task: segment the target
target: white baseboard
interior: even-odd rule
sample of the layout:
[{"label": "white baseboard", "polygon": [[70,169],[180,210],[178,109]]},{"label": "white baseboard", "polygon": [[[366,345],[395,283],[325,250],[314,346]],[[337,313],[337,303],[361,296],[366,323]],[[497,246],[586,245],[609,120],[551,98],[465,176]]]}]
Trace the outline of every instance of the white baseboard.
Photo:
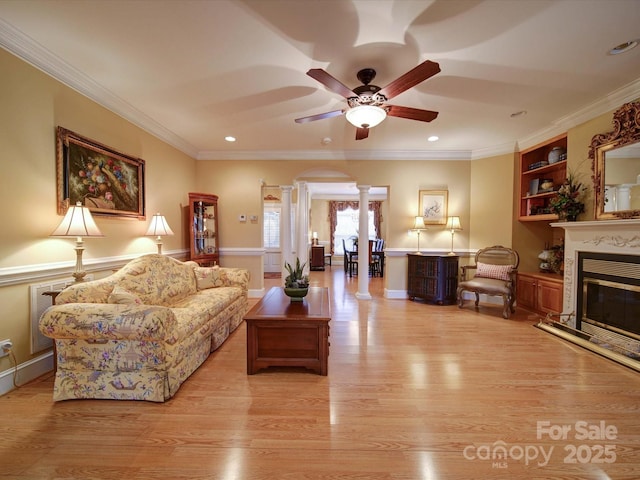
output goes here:
[{"label": "white baseboard", "polygon": [[395,290],[385,289],[384,292],[384,297],[390,299],[401,299],[405,300],[408,299],[407,292],[406,290]]},{"label": "white baseboard", "polygon": [[263,289],[249,289],[248,294],[248,298],[262,298],[265,294],[265,288],[261,288]]},{"label": "white baseboard", "polygon": [[[53,370],[53,352],[50,351],[17,366],[16,384],[23,385],[35,379],[44,374]],[[0,373],[0,395],[3,395],[15,389],[13,380],[15,368],[11,368]]]}]

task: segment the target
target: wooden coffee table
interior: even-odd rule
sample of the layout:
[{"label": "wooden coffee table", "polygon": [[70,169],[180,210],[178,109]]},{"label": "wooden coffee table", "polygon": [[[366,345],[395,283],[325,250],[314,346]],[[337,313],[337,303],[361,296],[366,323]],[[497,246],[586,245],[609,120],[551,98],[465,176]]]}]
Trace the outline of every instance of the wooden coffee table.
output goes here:
[{"label": "wooden coffee table", "polygon": [[297,367],[304,367],[322,375],[327,375],[328,371],[330,306],[328,288],[324,287],[310,287],[307,295],[302,302],[291,302],[281,287],[273,287],[267,293],[244,317],[247,325],[247,372],[250,376],[261,369],[274,366]]}]

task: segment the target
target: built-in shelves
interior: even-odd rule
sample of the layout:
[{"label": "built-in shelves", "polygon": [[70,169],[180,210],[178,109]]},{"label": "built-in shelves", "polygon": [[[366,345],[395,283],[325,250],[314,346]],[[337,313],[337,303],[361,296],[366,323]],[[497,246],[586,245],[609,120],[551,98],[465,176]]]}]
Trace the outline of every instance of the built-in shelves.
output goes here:
[{"label": "built-in shelves", "polygon": [[[567,146],[567,135],[565,134],[553,138],[546,142],[535,146],[520,153],[519,172],[519,221],[552,221],[557,220],[558,216],[550,211],[549,203],[566,178],[567,166],[566,152]],[[549,154],[556,146],[563,150],[562,158],[553,163],[549,163]]]}]

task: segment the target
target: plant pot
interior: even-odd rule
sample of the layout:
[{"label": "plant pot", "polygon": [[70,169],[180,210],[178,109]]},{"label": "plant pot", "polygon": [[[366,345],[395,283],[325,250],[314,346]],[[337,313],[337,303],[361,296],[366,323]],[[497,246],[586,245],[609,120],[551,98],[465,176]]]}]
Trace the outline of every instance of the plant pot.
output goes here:
[{"label": "plant pot", "polygon": [[284,293],[291,298],[291,302],[302,302],[304,298],[308,293],[308,287],[300,288],[284,287]]},{"label": "plant pot", "polygon": [[578,214],[559,213],[558,215],[559,217],[559,221],[573,222],[577,221],[577,218]]}]

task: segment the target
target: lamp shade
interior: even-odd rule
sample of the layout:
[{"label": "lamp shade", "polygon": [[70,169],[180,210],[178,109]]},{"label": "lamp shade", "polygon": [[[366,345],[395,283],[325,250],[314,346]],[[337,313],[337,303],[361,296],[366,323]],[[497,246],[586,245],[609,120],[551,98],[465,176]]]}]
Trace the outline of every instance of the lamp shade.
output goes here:
[{"label": "lamp shade", "polygon": [[170,236],[174,235],[173,231],[172,231],[163,215],[155,213],[152,218],[148,229],[146,233],[147,236]]},{"label": "lamp shade", "polygon": [[349,109],[345,114],[348,121],[353,125],[359,128],[372,128],[381,123],[386,117],[387,113],[383,108],[372,105],[361,105]]},{"label": "lamp shade", "polygon": [[412,228],[416,230],[426,229],[426,226],[424,222],[424,217],[420,216],[416,216],[414,220],[414,224]]},{"label": "lamp shade", "polygon": [[87,207],[82,206],[81,202],[78,202],[69,208],[58,228],[49,236],[60,237],[102,237],[104,236],[96,225],[90,212]]},{"label": "lamp shade", "polygon": [[462,230],[459,216],[449,216],[447,219],[446,227],[445,228],[449,230]]}]

